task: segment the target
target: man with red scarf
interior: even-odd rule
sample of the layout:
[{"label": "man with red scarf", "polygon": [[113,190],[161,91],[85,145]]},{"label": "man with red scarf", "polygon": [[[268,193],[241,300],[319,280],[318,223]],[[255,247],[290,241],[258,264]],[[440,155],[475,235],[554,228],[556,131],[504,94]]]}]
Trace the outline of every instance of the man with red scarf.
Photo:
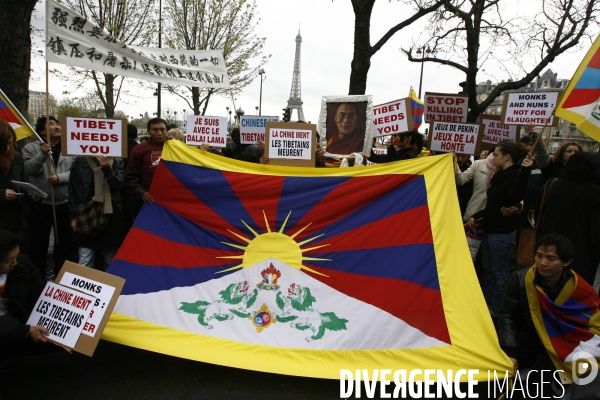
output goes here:
[{"label": "man with red scarf", "polygon": [[[600,356],[600,299],[592,287],[576,273],[569,268],[574,256],[573,244],[562,235],[550,234],[540,238],[536,244],[535,263],[531,268],[524,268],[513,273],[506,286],[504,299],[499,311],[498,334],[501,347],[515,365],[515,369],[536,371],[549,370],[562,370],[568,379],[578,380],[577,371],[571,370],[581,351],[585,351],[598,360]],[[533,380],[528,376],[528,382],[541,382],[537,377]]]}]

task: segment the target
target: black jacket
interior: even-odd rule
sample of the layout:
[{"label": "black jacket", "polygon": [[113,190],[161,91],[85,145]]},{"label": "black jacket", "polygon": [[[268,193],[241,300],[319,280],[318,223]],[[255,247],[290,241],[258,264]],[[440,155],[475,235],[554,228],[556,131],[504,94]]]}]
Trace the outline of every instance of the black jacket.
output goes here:
[{"label": "black jacket", "polygon": [[29,325],[26,325],[27,320],[45,286],[45,282],[42,279],[37,269],[26,255],[19,254],[17,257],[17,264],[12,271],[8,273],[5,290],[6,296],[9,300],[8,305],[12,317],[0,317],[0,340],[5,341],[23,339],[27,337],[29,330]]},{"label": "black jacket", "polygon": [[[501,348],[509,356],[518,359],[520,368],[527,367],[536,362],[539,355],[547,356],[547,353],[538,335],[532,318],[527,296],[525,280],[529,268],[522,268],[512,273],[505,287],[505,292],[498,316],[498,335]],[[566,273],[553,287],[547,287],[537,272],[533,282],[543,287],[545,292],[552,300],[556,298],[570,277]]]},{"label": "black jacket", "polygon": [[10,181],[14,181],[28,182],[24,167],[24,162],[21,154],[15,151],[14,154],[14,160],[6,176],[0,172],[0,229],[7,230],[17,234],[23,227],[23,202],[32,203],[31,198],[26,192],[24,196],[13,201],[7,201],[5,193],[8,188],[17,192],[24,192],[15,187]]},{"label": "black jacket", "polygon": [[502,215],[501,208],[515,206],[524,198],[529,177],[530,172],[530,168],[524,168],[517,165],[513,165],[505,169],[495,173],[490,182],[490,186],[487,191],[487,201],[485,209],[478,212],[473,216],[476,220],[483,218],[483,231],[487,233],[498,234],[507,234],[516,230],[516,216],[506,217]]},{"label": "black jacket", "polygon": [[[71,218],[76,218],[76,210],[78,206],[91,200],[95,193],[94,186],[93,172],[88,163],[85,157],[77,157],[73,162],[71,169],[71,173],[69,183],[69,207]],[[122,192],[124,176],[124,164],[122,158],[114,158],[110,168],[103,168],[102,171],[110,187],[113,207],[122,210]],[[98,162],[94,159],[94,163]]]},{"label": "black jacket", "polygon": [[574,247],[574,258],[570,267],[592,286],[600,258],[600,154],[587,152],[578,152],[571,157],[560,177],[556,179],[548,191],[544,208],[540,222],[538,236],[552,233],[562,235],[570,239]]},{"label": "black jacket", "polygon": [[398,151],[397,152],[394,146],[389,146],[386,154],[375,154],[372,149],[370,154],[369,161],[377,164],[410,159],[417,157],[417,153],[415,149],[411,146],[412,147],[403,148]]}]

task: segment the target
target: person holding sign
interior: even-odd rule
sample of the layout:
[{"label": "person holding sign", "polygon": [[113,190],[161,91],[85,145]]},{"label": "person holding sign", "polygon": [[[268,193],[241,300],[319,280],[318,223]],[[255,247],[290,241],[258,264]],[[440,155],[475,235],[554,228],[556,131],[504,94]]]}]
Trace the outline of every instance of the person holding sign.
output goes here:
[{"label": "person holding sign", "polygon": [[344,155],[362,151],[364,143],[365,135],[364,129],[357,129],[358,121],[358,106],[354,103],[341,103],[338,107],[334,117],[337,129],[332,135],[328,134],[329,138],[327,142],[326,151],[331,154],[337,154]]},{"label": "person holding sign", "polygon": [[483,221],[482,259],[483,271],[481,282],[482,290],[492,317],[496,319],[503,294],[504,287],[508,279],[509,273],[510,252],[516,237],[516,215],[508,215],[505,209],[517,205],[524,198],[532,163],[531,157],[523,144],[510,141],[498,143],[493,153],[495,166],[499,169],[490,180],[490,185],[487,191],[487,201],[484,209],[474,214],[470,219],[471,226],[477,227],[476,221]]},{"label": "person holding sign", "polygon": [[416,130],[399,134],[396,138],[393,138],[391,143],[387,150],[387,154],[375,154],[372,148],[369,160],[370,161],[377,164],[416,158],[423,148],[424,140],[420,133]]},{"label": "person holding sign", "polygon": [[28,326],[26,322],[44,288],[45,284],[38,271],[27,256],[20,254],[18,237],[14,234],[4,230],[0,230],[0,361],[15,356],[29,355],[53,350],[53,347],[43,346],[36,342],[45,343],[48,333],[46,329],[40,326]]},{"label": "person holding sign", "polygon": [[[79,264],[90,268],[94,268],[94,257],[96,249],[101,251],[104,257],[106,269],[112,260],[122,240],[123,224],[123,207],[122,194],[124,170],[122,158],[115,158],[111,160],[104,156],[98,155],[94,157],[77,157],[73,163],[69,185],[69,207],[71,215],[71,226],[74,232],[79,248]],[[103,213],[109,215],[109,224],[100,233],[92,237],[87,237],[78,231],[76,221],[78,207],[92,200],[103,203]]]},{"label": "person holding sign", "polygon": [[70,170],[74,157],[61,154],[61,127],[58,120],[52,116],[48,117],[42,116],[37,119],[35,130],[46,142],[32,142],[24,147],[22,153],[25,164],[25,170],[29,178],[29,182],[50,195],[53,189],[54,199],[51,195],[30,207],[30,243],[29,254],[33,263],[39,268],[42,278],[46,276],[47,263],[46,262],[49,244],[50,232],[54,224],[53,211],[55,205],[57,225],[53,250],[54,256],[54,274],[57,274],[64,263],[71,255],[72,232],[70,226],[68,203],[68,185],[70,174]]}]

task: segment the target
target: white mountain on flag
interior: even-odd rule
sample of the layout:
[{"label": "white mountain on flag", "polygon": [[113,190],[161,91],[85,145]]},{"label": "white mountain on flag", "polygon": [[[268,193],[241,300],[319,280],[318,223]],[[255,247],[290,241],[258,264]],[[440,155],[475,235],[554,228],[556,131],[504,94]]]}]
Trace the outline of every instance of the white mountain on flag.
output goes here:
[{"label": "white mountain on flag", "polygon": [[416,348],[449,345],[425,334],[387,312],[342,293],[311,277],[309,273],[302,272],[273,258],[224,276],[215,275],[215,279],[189,287],[180,287],[148,294],[121,295],[114,311],[147,322],[175,329],[223,339],[269,346],[334,350]]}]

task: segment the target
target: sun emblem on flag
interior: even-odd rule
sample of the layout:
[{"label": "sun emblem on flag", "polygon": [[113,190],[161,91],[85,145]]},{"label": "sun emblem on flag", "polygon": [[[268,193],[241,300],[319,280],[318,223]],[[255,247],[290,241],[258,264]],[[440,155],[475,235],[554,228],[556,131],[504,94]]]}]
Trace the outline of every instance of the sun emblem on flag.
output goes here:
[{"label": "sun emblem on flag", "polygon": [[270,258],[275,258],[288,265],[299,270],[306,270],[319,275],[326,276],[304,265],[302,261],[330,261],[332,259],[308,257],[303,255],[304,253],[324,247],[330,244],[304,248],[302,246],[322,236],[321,234],[299,242],[294,239],[312,224],[307,225],[291,235],[284,234],[284,230],[292,211],[290,211],[278,232],[272,231],[264,210],[263,213],[267,232],[260,234],[250,227],[243,219],[242,222],[246,227],[254,236],[254,238],[246,237],[229,230],[227,230],[248,245],[245,245],[222,242],[224,244],[244,251],[243,255],[222,256],[216,258],[237,259],[241,259],[242,263],[236,266],[220,271],[220,273],[238,269],[247,268]]}]

